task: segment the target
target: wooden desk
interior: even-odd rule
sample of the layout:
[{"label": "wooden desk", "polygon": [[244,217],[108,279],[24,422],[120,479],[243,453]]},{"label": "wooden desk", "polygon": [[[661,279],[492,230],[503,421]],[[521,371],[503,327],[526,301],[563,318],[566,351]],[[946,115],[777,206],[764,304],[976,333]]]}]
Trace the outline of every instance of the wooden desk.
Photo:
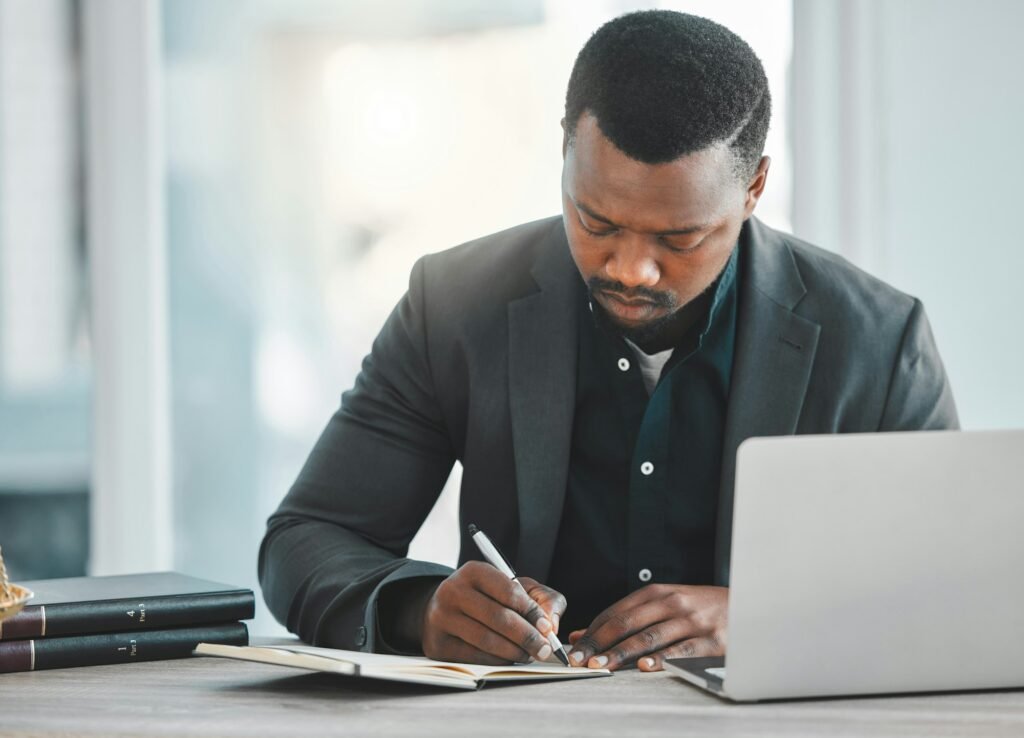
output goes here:
[{"label": "wooden desk", "polygon": [[1024,736],[1024,691],[812,701],[735,706],[724,703],[664,673],[621,672],[610,678],[557,683],[486,687],[479,692],[459,692],[301,672],[272,666],[206,658],[0,675],[0,736],[65,736],[132,735],[155,736],[483,736],[717,736],[995,736]]}]

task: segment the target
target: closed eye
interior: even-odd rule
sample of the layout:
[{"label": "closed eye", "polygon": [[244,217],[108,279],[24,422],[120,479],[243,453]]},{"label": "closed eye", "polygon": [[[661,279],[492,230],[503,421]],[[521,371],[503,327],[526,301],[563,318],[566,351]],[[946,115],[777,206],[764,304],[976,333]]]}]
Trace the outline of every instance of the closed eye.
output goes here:
[{"label": "closed eye", "polygon": [[674,253],[684,254],[693,252],[697,250],[705,243],[705,239],[703,239],[694,245],[683,247],[675,245],[668,241],[664,238],[660,238],[659,240],[662,246],[671,252]]},{"label": "closed eye", "polygon": [[588,234],[598,238],[614,234],[619,230],[616,228],[611,228],[603,231],[595,230],[587,226],[579,216],[577,218],[581,228]]}]

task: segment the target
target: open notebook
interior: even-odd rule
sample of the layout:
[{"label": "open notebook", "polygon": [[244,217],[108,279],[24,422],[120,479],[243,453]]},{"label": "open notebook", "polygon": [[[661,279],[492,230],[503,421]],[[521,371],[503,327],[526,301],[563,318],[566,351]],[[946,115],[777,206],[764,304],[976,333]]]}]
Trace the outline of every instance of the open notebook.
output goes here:
[{"label": "open notebook", "polygon": [[194,651],[196,655],[223,657],[346,675],[464,689],[477,689],[487,682],[501,682],[611,676],[610,670],[568,667],[553,663],[535,663],[495,666],[436,661],[423,657],[411,657],[359,652],[299,645],[286,645],[266,647],[244,647],[205,643],[200,643]]}]

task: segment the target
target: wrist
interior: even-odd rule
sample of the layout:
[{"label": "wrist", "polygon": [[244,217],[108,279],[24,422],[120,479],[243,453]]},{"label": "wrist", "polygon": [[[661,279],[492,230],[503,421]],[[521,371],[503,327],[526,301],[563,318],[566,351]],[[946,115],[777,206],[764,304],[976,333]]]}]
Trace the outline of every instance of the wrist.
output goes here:
[{"label": "wrist", "polygon": [[428,604],[444,577],[417,577],[392,583],[381,591],[377,604],[378,620],[378,632],[380,639],[387,650],[400,653],[422,653],[423,620]]}]

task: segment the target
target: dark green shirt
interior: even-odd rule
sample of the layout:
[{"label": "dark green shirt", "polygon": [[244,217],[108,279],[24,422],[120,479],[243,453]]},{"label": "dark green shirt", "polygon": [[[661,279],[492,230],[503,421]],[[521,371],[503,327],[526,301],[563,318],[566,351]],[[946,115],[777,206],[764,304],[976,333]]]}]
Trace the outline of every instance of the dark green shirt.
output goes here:
[{"label": "dark green shirt", "polygon": [[739,250],[737,246],[713,288],[709,308],[674,350],[653,393],[649,397],[632,347],[594,321],[585,294],[580,301],[579,359],[571,455],[566,499],[548,582],[569,601],[561,632],[587,627],[602,610],[631,592],[650,583],[711,584],[724,429],[735,341]]}]

